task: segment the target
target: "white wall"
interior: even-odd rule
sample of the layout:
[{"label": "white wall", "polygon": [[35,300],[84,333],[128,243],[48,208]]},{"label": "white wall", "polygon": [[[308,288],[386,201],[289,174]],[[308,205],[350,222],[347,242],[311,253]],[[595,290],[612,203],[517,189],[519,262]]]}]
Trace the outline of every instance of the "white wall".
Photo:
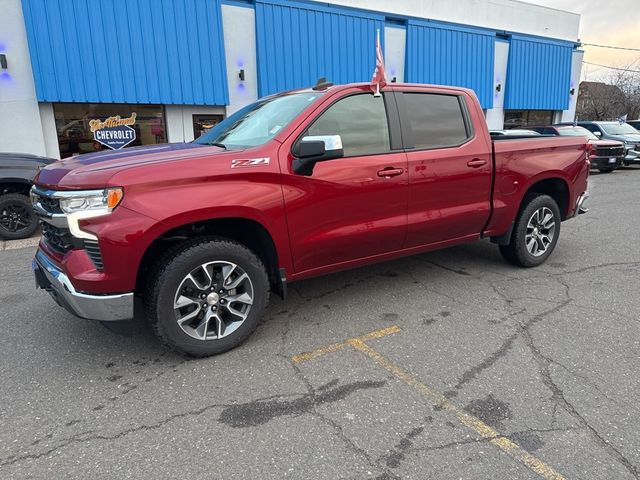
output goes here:
[{"label": "white wall", "polygon": [[218,114],[225,115],[225,107],[207,106],[179,105],[165,105],[165,119],[167,131],[167,142],[171,143],[184,142],[189,142],[194,140],[193,120],[193,114]]},{"label": "white wall", "polygon": [[[229,98],[229,104],[227,108],[227,115],[231,114],[248,104],[254,102],[258,96],[258,87],[255,30],[255,12],[253,8],[222,4],[222,16]],[[242,68],[246,74],[243,82],[239,77],[239,73]]]},{"label": "white wall", "polygon": [[35,88],[31,65],[21,4],[20,0],[0,0],[0,53],[6,53],[8,68],[0,71],[0,151],[5,152],[31,153],[38,155],[46,155],[46,151],[42,129],[38,103],[36,99]]},{"label": "white wall", "polygon": [[39,110],[46,154],[47,157],[60,159],[60,152],[58,140],[53,107],[53,103],[39,103]]},{"label": "white wall", "polygon": [[485,27],[500,30],[509,31],[573,41],[577,41],[580,15],[573,13],[513,0],[397,0],[391,2],[386,0],[332,0],[330,3],[393,14],[403,15]]},{"label": "white wall", "polygon": [[562,112],[561,121],[564,122],[573,122],[577,104],[578,93],[581,75],[582,63],[584,55],[584,51],[573,51],[572,59],[571,82],[570,88],[574,88],[574,95],[570,95],[570,101],[568,109]]},{"label": "white wall", "polygon": [[384,57],[386,76],[390,83],[395,76],[397,83],[404,83],[405,61],[406,37],[406,29],[401,27],[386,26],[384,33]]},{"label": "white wall", "polygon": [[[504,102],[508,60],[509,50],[509,42],[496,40],[495,44],[494,57],[495,55],[494,68],[494,79],[493,90],[494,94],[493,101],[493,108],[487,110],[486,115],[487,123],[490,130],[499,130],[503,128],[504,124]],[[496,90],[497,84],[501,86],[500,91]]]}]

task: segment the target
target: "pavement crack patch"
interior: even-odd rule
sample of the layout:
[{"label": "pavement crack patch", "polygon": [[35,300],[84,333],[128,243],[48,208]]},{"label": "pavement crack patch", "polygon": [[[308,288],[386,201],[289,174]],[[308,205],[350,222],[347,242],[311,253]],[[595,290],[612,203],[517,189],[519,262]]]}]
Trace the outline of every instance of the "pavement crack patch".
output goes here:
[{"label": "pavement crack patch", "polygon": [[56,445],[40,453],[31,453],[19,456],[10,457],[0,461],[0,467],[9,466],[25,460],[42,458],[47,456],[54,452],[73,444],[84,443],[96,440],[103,440],[110,441],[119,439],[130,434],[142,431],[149,431],[158,429],[171,422],[177,419],[182,418],[201,415],[212,409],[226,407],[230,406],[227,404],[213,404],[197,409],[172,415],[153,424],[145,425],[140,425],[132,428],[126,429],[112,435],[95,434],[91,431],[83,432],[79,433],[68,438]]},{"label": "pavement crack patch", "polygon": [[477,365],[464,372],[461,378],[454,387],[455,390],[458,390],[473,380],[484,371],[492,367],[498,360],[506,355],[512,348],[515,340],[518,336],[518,333],[514,333],[508,337],[498,349],[487,357]]},{"label": "pavement crack patch", "polygon": [[358,381],[351,383],[326,389],[320,393],[307,393],[298,398],[291,400],[279,400],[262,401],[258,400],[242,404],[228,406],[220,414],[219,421],[232,427],[237,428],[258,426],[266,423],[277,417],[284,416],[296,416],[313,411],[315,407],[323,404],[336,402],[345,398],[357,391],[375,388],[380,388],[385,385],[387,381]]},{"label": "pavement crack patch", "polygon": [[[544,385],[552,392],[552,400],[556,403],[574,418],[582,428],[586,430],[595,442],[598,445],[614,458],[636,479],[640,479],[640,472],[637,466],[632,463],[623,453],[602,436],[576,408],[567,400],[563,391],[552,379],[549,367],[554,361],[544,355],[536,345],[529,328],[535,321],[539,321],[542,318],[535,318],[525,324],[520,324],[522,335],[527,346],[532,353],[534,358],[538,364],[539,371]],[[560,305],[537,317],[542,317],[557,311],[572,301],[572,300],[568,300]]]}]

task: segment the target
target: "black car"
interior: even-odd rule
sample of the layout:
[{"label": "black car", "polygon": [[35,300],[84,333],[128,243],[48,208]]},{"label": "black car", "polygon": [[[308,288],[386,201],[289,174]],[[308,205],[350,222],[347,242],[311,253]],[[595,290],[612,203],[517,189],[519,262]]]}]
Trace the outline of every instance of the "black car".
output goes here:
[{"label": "black car", "polygon": [[0,153],[0,239],[8,240],[29,237],[34,233],[38,226],[38,219],[33,211],[29,196],[29,192],[34,178],[40,168],[55,161],[48,158],[25,154]]}]

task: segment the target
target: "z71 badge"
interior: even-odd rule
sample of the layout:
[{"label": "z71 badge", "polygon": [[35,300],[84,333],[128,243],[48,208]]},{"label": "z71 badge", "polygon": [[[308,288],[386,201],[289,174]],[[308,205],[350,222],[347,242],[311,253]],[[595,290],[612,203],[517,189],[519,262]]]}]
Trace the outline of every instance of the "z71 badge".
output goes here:
[{"label": "z71 badge", "polygon": [[232,160],[231,168],[243,167],[262,166],[270,164],[270,157],[261,157],[263,158],[243,159],[236,159]]}]

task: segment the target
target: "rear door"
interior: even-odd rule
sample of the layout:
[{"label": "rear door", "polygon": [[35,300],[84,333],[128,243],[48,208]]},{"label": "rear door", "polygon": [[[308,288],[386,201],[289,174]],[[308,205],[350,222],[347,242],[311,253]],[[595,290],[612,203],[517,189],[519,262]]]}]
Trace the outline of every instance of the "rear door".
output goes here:
[{"label": "rear door", "polygon": [[471,97],[458,91],[413,89],[407,88],[396,93],[408,161],[409,175],[409,203],[407,247],[432,244],[479,235],[489,218],[492,174],[492,162],[489,138],[484,129],[474,129],[474,121],[484,121],[481,111],[477,110]]},{"label": "rear door", "polygon": [[[288,140],[280,149],[280,159],[283,172],[283,190],[293,259],[296,272],[302,272],[401,249],[406,234],[408,185],[407,160],[399,138],[399,122],[393,96],[374,97],[371,93],[354,88],[328,106],[312,120],[305,123],[292,140]],[[310,176],[295,174],[292,169],[292,147],[304,136],[341,135],[345,157],[317,163]]]}]

